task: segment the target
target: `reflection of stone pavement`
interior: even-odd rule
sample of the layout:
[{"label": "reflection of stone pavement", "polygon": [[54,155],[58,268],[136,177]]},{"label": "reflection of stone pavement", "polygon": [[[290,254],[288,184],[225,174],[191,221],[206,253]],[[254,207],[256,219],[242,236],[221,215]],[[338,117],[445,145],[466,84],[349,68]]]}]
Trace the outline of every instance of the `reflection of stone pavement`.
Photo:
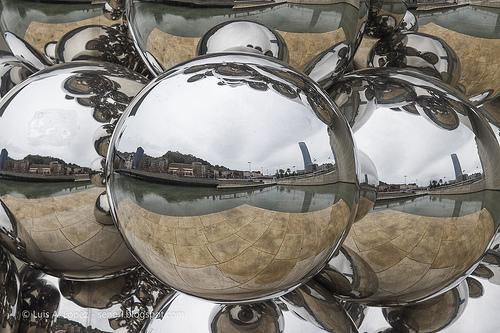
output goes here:
[{"label": "reflection of stone pavement", "polygon": [[[311,61],[313,57],[337,43],[345,40],[345,34],[341,27],[340,29],[331,32],[319,33],[298,33],[278,31],[284,38],[288,47],[289,53],[289,64],[295,68],[302,70],[307,63]],[[200,38],[196,37],[182,37],[169,34],[155,28],[148,37],[147,44],[148,49],[166,69],[185,61],[192,59],[196,56],[197,45]]]},{"label": "reflection of stone pavement", "polygon": [[344,245],[353,250],[363,258],[377,275],[379,287],[378,292],[370,298],[374,300],[397,295],[407,295],[404,297],[427,290],[432,291],[444,282],[458,277],[482,257],[494,232],[494,222],[490,214],[485,208],[480,211],[466,216],[449,218],[426,217],[390,210],[372,212],[358,222],[354,223]]},{"label": "reflection of stone pavement", "polygon": [[59,41],[63,35],[79,27],[87,25],[101,25],[110,26],[118,22],[110,20],[102,15],[100,16],[74,22],[64,23],[55,23],[33,22],[28,26],[24,37],[26,41],[36,49],[43,54],[45,45],[48,41]]},{"label": "reflection of stone pavement", "polygon": [[248,205],[244,205],[221,212],[198,216],[186,217],[165,216],[150,212],[128,200],[119,203],[122,229],[127,235],[128,240],[141,258],[153,272],[176,288],[217,298],[219,289],[226,294],[250,295],[253,289],[270,292],[284,286],[290,287],[299,279],[315,268],[319,262],[327,259],[331,252],[331,248],[341,237],[350,220],[350,209],[344,201],[340,201],[328,208],[319,211],[307,213],[286,213],[267,210]]},{"label": "reflection of stone pavement", "polygon": [[87,190],[66,195],[39,199],[28,199],[15,197],[7,195],[1,198],[12,212],[18,221],[27,231],[40,251],[43,258],[48,266],[55,270],[60,270],[66,272],[73,271],[98,270],[121,266],[128,266],[132,259],[128,253],[120,235],[115,226],[104,226],[96,222],[93,214],[95,201],[102,189],[92,188]]}]

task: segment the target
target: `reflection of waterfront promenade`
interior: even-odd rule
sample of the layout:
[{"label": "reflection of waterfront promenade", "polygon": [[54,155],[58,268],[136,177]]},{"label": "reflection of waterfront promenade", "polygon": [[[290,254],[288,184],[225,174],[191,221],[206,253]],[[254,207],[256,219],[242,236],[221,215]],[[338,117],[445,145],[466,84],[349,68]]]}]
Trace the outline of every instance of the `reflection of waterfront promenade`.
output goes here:
[{"label": "reflection of waterfront promenade", "polygon": [[120,169],[116,171],[122,175],[124,175],[140,179],[146,181],[162,183],[174,185],[205,187],[220,187],[232,185],[234,187],[250,187],[258,185],[267,186],[271,186],[275,183],[265,183],[261,181],[257,181],[244,179],[221,179],[179,176],[174,174],[161,173],[138,170],[128,170]]},{"label": "reflection of waterfront promenade", "polygon": [[35,182],[67,182],[76,181],[74,182],[83,181],[90,181],[88,174],[74,175],[46,175],[36,174],[20,173],[5,171],[0,171],[0,178],[22,181]]},{"label": "reflection of waterfront promenade", "polygon": [[230,209],[246,203],[254,206],[277,211],[290,212],[304,212],[320,210],[330,206],[341,198],[348,202],[352,202],[352,189],[355,185],[339,183],[334,185],[314,186],[283,186],[277,185],[261,188],[232,188],[218,189],[214,187],[193,187],[158,184],[115,174],[114,186],[120,200],[128,199],[138,203],[142,207],[155,213],[179,216],[205,214]]}]

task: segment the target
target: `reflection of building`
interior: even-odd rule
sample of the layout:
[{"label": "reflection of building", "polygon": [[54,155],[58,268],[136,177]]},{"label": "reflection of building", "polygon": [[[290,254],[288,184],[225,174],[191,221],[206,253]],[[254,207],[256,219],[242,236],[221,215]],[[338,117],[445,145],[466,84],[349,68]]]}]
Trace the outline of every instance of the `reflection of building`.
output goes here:
[{"label": "reflection of building", "polygon": [[132,164],[132,169],[139,169],[140,165],[141,162],[144,155],[144,150],[142,147],[138,147],[134,156]]},{"label": "reflection of building", "polygon": [[182,163],[170,163],[168,167],[168,173],[170,174],[174,174],[180,176],[186,176],[190,177],[194,176],[194,167],[192,162],[192,164]]},{"label": "reflection of building", "polygon": [[458,158],[456,154],[451,154],[451,158],[452,160],[455,173],[455,177],[456,181],[461,181],[463,180],[463,176],[461,166]]},{"label": "reflection of building", "polygon": [[302,153],[302,155],[304,163],[304,170],[306,173],[315,171],[315,166],[312,162],[309,151],[305,142],[298,142],[299,146]]},{"label": "reflection of building", "polygon": [[5,148],[1,150],[0,157],[0,170],[2,170],[7,167],[8,157],[8,152]]}]

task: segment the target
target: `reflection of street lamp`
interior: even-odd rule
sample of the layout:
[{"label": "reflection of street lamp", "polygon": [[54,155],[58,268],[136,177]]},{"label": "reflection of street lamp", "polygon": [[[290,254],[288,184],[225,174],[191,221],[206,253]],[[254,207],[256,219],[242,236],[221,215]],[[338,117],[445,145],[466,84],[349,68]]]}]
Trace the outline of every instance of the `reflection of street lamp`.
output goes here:
[{"label": "reflection of street lamp", "polygon": [[251,162],[250,161],[248,162],[249,166],[249,178],[252,178],[251,175],[252,177],[251,172]]},{"label": "reflection of street lamp", "polygon": [[407,185],[407,180],[406,182],[407,176],[406,175],[404,176],[405,180],[405,185]]},{"label": "reflection of street lamp", "polygon": [[294,175],[296,172],[296,167],[294,164],[293,169]]}]

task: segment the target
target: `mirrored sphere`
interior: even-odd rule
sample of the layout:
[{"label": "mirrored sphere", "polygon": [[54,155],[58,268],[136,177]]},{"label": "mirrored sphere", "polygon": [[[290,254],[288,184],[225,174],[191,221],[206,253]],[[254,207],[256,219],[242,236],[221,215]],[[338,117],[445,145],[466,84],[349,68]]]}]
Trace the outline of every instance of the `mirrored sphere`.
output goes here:
[{"label": "mirrored sphere", "polygon": [[368,155],[376,168],[379,181],[374,209],[353,225],[344,245],[346,252],[331,260],[326,270],[325,285],[333,292],[344,298],[376,305],[398,305],[411,303],[431,297],[457,285],[475,268],[492,241],[500,222],[499,144],[486,118],[457,90],[432,77],[413,71],[381,68],[353,72],[346,75],[330,88],[328,92],[352,126],[357,147]]},{"label": "mirrored sphere", "polygon": [[435,332],[439,332],[453,324],[462,314],[467,305],[469,294],[467,283],[464,281],[458,286],[446,292],[441,295],[421,303],[410,306],[394,308],[384,308],[382,311],[384,316],[391,326],[398,332],[406,333],[413,332],[431,333]]},{"label": "mirrored sphere", "polygon": [[[286,60],[285,52],[288,48],[290,66],[300,70],[317,55],[342,41],[354,48],[358,45],[361,38],[360,31],[367,16],[367,2],[363,0],[344,2],[321,1],[321,3],[312,3],[244,2],[225,0],[208,3],[195,0],[184,0],[175,4],[165,2],[142,0],[128,1],[127,17],[134,40],[150,70],[158,74],[171,67],[194,57],[199,49],[198,54],[210,53],[210,49],[221,51],[239,46],[239,50],[254,51],[271,54],[279,59]],[[272,35],[277,37],[270,46]],[[203,47],[210,39],[210,46]],[[244,26],[244,35],[239,34]]]},{"label": "mirrored sphere", "polygon": [[[401,28],[401,24],[406,16],[407,11],[407,7],[405,2],[401,0],[372,0],[370,3],[368,18],[366,24],[365,32],[367,36],[377,38],[388,36]],[[407,24],[405,23],[402,28],[407,28]]]},{"label": "mirrored sphere", "polygon": [[354,322],[339,301],[326,289],[315,281],[312,280],[307,283],[285,295],[281,297],[288,309],[299,317],[311,323],[319,328],[328,332],[336,332],[357,333],[358,331]]},{"label": "mirrored sphere", "polygon": [[255,53],[255,51],[262,55],[269,56],[287,62],[288,60],[288,49],[285,41],[281,35],[276,31],[256,22],[241,20],[236,20],[222,23],[214,27],[202,36],[198,44],[197,54],[200,55],[230,51],[237,51]]},{"label": "mirrored sphere", "polygon": [[368,64],[371,67],[385,67],[408,68],[417,70],[429,75],[437,78],[453,86],[458,86],[461,72],[459,58],[446,42],[439,38],[428,34],[412,32],[405,32],[403,33],[395,33],[389,37],[382,39],[374,45],[370,53]]},{"label": "mirrored sphere", "polygon": [[16,85],[23,81],[31,75],[35,73],[37,69],[15,57],[11,54],[6,52],[0,51],[0,97],[2,97],[11,89]]},{"label": "mirrored sphere", "polygon": [[6,43],[13,54],[31,64],[39,70],[58,62],[66,62],[77,60],[107,61],[122,65],[143,75],[151,75],[145,65],[128,35],[128,30],[122,19],[122,15],[125,5],[124,0],[90,1],[70,1],[63,4],[59,1],[17,0],[0,0],[0,29],[4,34]]},{"label": "mirrored sphere", "polygon": [[20,279],[17,268],[7,251],[5,251],[0,245],[0,332],[5,333],[16,333],[18,328],[21,310],[20,301]]},{"label": "mirrored sphere", "polygon": [[284,64],[262,56],[226,53],[205,56],[178,66],[151,82],[134,100],[118,124],[110,145],[107,180],[112,212],[127,243],[145,267],[165,283],[182,292],[217,301],[237,301],[267,298],[295,287],[318,272],[341,242],[355,215],[358,192],[354,147],[349,126],[326,95],[313,81]]},{"label": "mirrored sphere", "polygon": [[119,333],[134,333],[141,332],[151,319],[155,317],[159,309],[174,296],[175,292],[165,286],[141,269],[131,272],[126,275],[107,280],[95,281],[71,281],[44,274],[37,270],[26,269],[22,286],[22,316],[19,333],[86,332]]},{"label": "mirrored sphere", "polygon": [[243,304],[223,305],[216,306],[212,310],[210,321],[210,328],[209,332],[214,333],[228,333],[251,332],[260,333],[258,332],[280,333],[284,332],[284,320],[282,311],[273,301],[266,301],[268,302]]},{"label": "mirrored sphere", "polygon": [[149,72],[128,36],[127,29],[122,25],[117,24],[112,26],[96,25],[87,25],[76,28],[63,35],[57,43],[55,50],[55,55],[58,62],[68,62],[78,60],[104,61],[119,64],[143,75],[149,75]]},{"label": "mirrored sphere", "polygon": [[[428,10],[418,8],[414,13],[415,21],[409,15],[405,16],[398,29],[392,30],[388,28],[388,34],[377,36],[387,40],[378,42],[379,46],[385,45],[384,53],[378,55],[384,57],[391,55],[386,66],[395,67],[423,67],[428,71],[432,71],[432,67],[436,66],[435,72],[448,73],[445,82],[452,83],[468,97],[476,96],[489,91],[494,96],[500,92],[500,58],[498,52],[500,45],[500,24],[498,8],[484,3],[478,6],[472,3],[461,3],[460,6],[447,5],[440,8],[436,7]],[[361,52],[356,57],[359,68],[367,66],[365,60],[368,55],[368,50],[377,42],[369,38],[364,38]],[[417,31],[407,27],[416,26],[420,34],[398,36],[400,32]],[[429,8],[432,4],[419,3],[420,6]],[[454,76],[454,68],[461,69]],[[449,68],[449,63],[458,63],[458,68],[455,64]],[[385,4],[391,2],[381,1]]]},{"label": "mirrored sphere", "polygon": [[[103,159],[94,141],[96,131],[102,134],[102,126],[116,121],[130,101],[148,81],[143,77],[121,66],[105,63],[83,62],[74,62],[53,66],[30,77],[12,89],[0,102],[0,200],[2,204],[0,218],[3,226],[1,241],[18,258],[45,271],[71,278],[83,279],[104,277],[136,264],[114,226],[100,224],[101,216],[95,210],[96,202],[105,188],[93,185],[92,179],[101,178]],[[98,207],[106,207],[101,199]]]}]

